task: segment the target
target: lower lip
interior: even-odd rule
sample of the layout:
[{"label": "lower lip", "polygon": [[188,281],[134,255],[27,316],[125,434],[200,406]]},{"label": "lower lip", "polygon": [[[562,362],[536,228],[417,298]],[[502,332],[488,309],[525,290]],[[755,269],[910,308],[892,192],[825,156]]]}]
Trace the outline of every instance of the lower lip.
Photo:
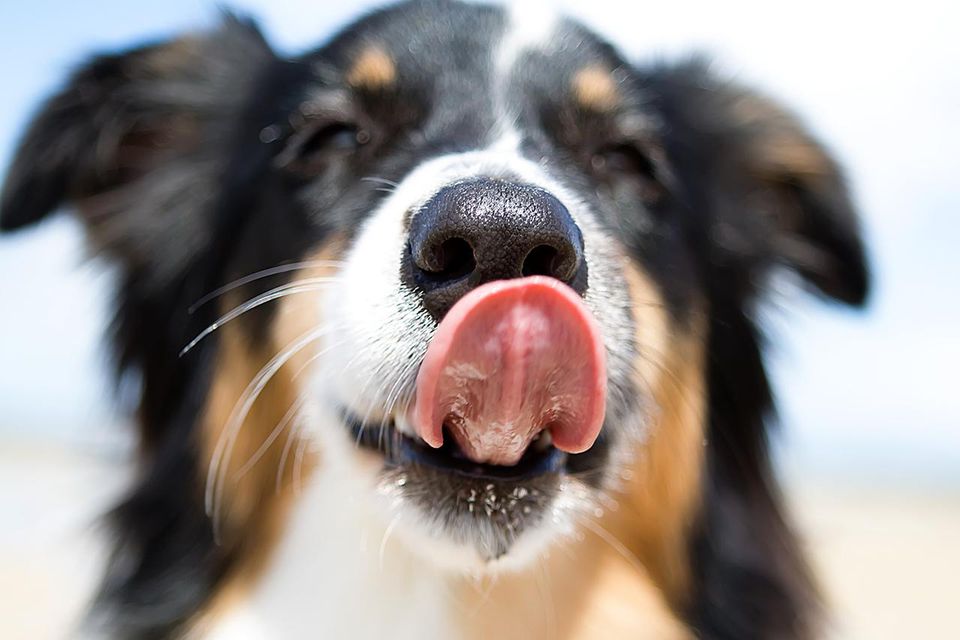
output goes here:
[{"label": "lower lip", "polygon": [[455,474],[473,478],[504,480],[520,480],[562,471],[567,458],[567,454],[553,447],[541,452],[528,451],[516,466],[502,466],[476,463],[466,458],[452,455],[443,449],[435,449],[426,445],[421,445],[406,437],[401,437],[400,450],[391,463],[400,465],[411,463],[432,467]]},{"label": "lower lip", "polygon": [[[563,472],[568,455],[552,446],[543,451],[529,450],[516,466],[502,466],[476,463],[449,450],[452,444],[436,449],[417,442],[411,438],[398,432],[392,424],[363,424],[348,412],[343,411],[344,423],[348,426],[358,445],[378,451],[385,455],[387,464],[391,466],[420,465],[434,468],[449,473],[475,479],[504,480],[516,480]],[[400,446],[384,446],[392,442],[398,442]]]}]

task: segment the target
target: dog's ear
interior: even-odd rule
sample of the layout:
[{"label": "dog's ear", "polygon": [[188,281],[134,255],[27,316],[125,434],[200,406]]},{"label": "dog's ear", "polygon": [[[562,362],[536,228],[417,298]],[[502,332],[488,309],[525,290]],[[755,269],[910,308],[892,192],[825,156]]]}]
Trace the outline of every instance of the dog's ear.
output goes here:
[{"label": "dog's ear", "polygon": [[222,25],[209,33],[180,38],[92,59],[71,76],[63,89],[42,106],[22,138],[7,173],[0,198],[0,230],[12,230],[37,222],[66,203],[81,215],[97,248],[135,252],[148,247],[136,245],[167,228],[179,231],[185,241],[193,231],[183,212],[185,203],[201,201],[212,193],[217,171],[223,171],[213,143],[227,134],[226,126],[236,126],[236,111],[241,108],[253,77],[274,54],[253,25],[228,15]]},{"label": "dog's ear", "polygon": [[651,70],[646,77],[653,101],[657,104],[664,119],[666,146],[690,206],[702,209],[715,260],[719,262],[739,260],[749,266],[749,279],[757,280],[757,271],[778,263],[794,270],[808,283],[827,296],[852,305],[862,305],[868,293],[869,276],[859,222],[838,164],[791,113],[775,102],[751,90],[718,79],[703,60]]}]

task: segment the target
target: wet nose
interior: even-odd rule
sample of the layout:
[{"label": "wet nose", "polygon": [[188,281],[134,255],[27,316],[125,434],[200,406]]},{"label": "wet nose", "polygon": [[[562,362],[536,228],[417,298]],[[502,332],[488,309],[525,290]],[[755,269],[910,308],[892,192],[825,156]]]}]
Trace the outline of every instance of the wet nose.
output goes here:
[{"label": "wet nose", "polygon": [[586,289],[587,277],[582,235],[566,207],[552,194],[539,187],[497,179],[479,178],[453,184],[443,188],[414,214],[410,227],[408,248],[403,267],[407,275],[423,293],[423,304],[435,318],[440,319],[458,299],[477,286],[490,281],[534,275],[549,276],[568,284],[582,296]]}]

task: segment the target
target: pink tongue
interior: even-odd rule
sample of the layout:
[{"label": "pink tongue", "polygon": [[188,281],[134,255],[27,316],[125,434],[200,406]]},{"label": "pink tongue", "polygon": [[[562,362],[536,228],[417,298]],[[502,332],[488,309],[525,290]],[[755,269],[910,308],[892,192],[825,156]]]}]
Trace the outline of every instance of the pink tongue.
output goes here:
[{"label": "pink tongue", "polygon": [[549,428],[556,448],[576,454],[590,448],[598,437],[604,416],[606,387],[605,353],[597,323],[574,290],[552,278],[533,276],[524,278],[491,282],[475,289],[455,304],[440,324],[430,344],[418,375],[413,422],[421,438],[435,448],[443,444],[443,425],[447,426],[463,452],[475,462],[510,466],[518,462],[536,435]]}]

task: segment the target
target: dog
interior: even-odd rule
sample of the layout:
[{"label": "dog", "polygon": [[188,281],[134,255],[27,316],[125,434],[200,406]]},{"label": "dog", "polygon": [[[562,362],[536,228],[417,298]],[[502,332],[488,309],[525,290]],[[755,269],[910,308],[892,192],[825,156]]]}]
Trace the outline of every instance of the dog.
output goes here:
[{"label": "dog", "polygon": [[821,632],[822,608],[771,469],[767,440],[774,411],[757,314],[778,274],[789,272],[803,290],[856,307],[865,303],[870,281],[859,223],[838,163],[787,109],[758,92],[719,77],[702,58],[634,66],[599,36],[565,18],[526,19],[514,10],[480,4],[425,0],[397,4],[362,17],[317,49],[291,59],[277,55],[251,21],[228,13],[213,30],[97,57],[85,62],[40,109],[25,132],[6,176],[0,212],[3,231],[25,228],[67,204],[83,222],[91,250],[118,268],[111,340],[118,376],[138,387],[138,473],[129,493],[108,517],[115,537],[106,573],[85,628],[92,635],[125,638],[811,638]]}]

